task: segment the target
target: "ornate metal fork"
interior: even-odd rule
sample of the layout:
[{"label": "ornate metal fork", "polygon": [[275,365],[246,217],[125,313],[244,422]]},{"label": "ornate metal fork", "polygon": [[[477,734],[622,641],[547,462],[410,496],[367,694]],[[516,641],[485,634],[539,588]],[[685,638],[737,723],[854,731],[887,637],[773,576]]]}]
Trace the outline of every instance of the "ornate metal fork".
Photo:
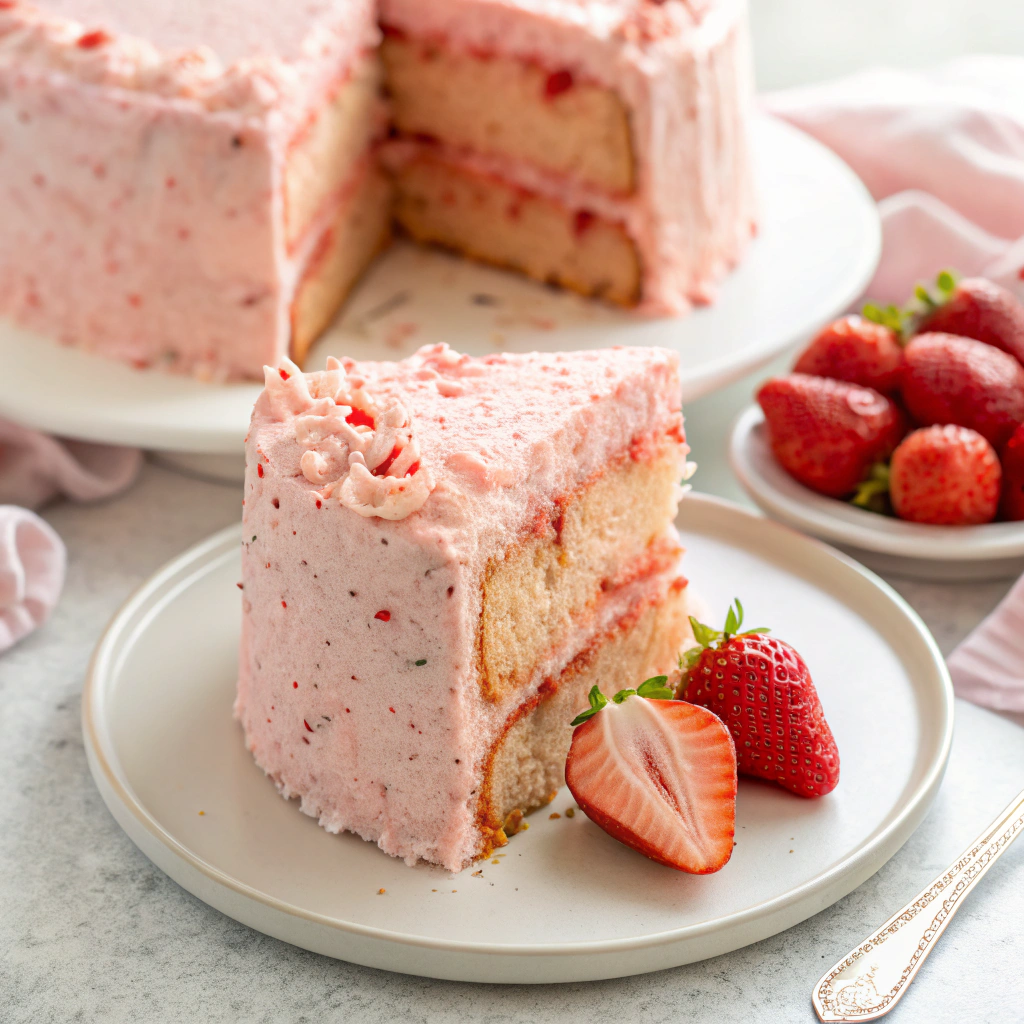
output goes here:
[{"label": "ornate metal fork", "polygon": [[838,962],[819,980],[812,994],[812,1002],[821,1022],[872,1022],[885,1015],[897,1004],[946,927],[967,896],[988,870],[1024,829],[1024,794],[1023,790],[987,829],[941,875],[867,939]]}]

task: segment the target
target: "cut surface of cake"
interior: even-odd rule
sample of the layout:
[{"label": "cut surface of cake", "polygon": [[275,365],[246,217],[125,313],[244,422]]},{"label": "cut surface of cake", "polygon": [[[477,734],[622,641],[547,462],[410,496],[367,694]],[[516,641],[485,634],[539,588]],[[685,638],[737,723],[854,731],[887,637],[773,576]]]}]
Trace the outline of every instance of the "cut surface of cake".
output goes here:
[{"label": "cut surface of cake", "polygon": [[673,526],[686,464],[677,358],[662,349],[629,349],[469,358],[438,344],[397,363],[329,362],[328,370],[305,375],[290,362],[268,371],[248,437],[243,523],[243,621],[236,711],[253,757],[281,791],[331,832],[351,831],[410,863],[423,859],[455,871],[502,845],[522,814],[549,801],[561,786],[573,718],[593,684],[615,689],[672,669],[689,635],[687,582],[679,573],[681,550]]},{"label": "cut surface of cake", "polygon": [[754,226],[754,207],[746,124],[751,81],[744,0],[325,0],[288,4],[259,0],[180,3],[176,0],[0,0],[0,314],[67,342],[133,362],[202,376],[252,378],[287,354],[300,361],[398,224],[409,236],[649,314],[676,314],[713,296],[716,281],[738,260]]}]

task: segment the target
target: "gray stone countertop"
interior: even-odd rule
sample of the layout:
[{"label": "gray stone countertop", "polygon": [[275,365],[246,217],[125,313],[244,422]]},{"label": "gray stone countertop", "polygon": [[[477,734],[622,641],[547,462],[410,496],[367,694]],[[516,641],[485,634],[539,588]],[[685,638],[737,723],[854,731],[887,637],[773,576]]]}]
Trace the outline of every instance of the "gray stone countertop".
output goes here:
[{"label": "gray stone countertop", "polygon": [[[534,987],[470,985],[409,977],[332,961],[252,931],[202,904],[156,869],[125,836],[105,808],[88,773],[80,728],[80,692],[89,656],[102,628],[128,594],[164,562],[239,516],[238,488],[198,480],[148,464],[134,489],[114,501],[94,506],[53,505],[45,515],[69,544],[70,564],[65,594],[49,624],[0,659],[0,771],[7,784],[0,806],[0,1022],[117,1021],[416,1022],[614,1022],[627,1021],[770,1022],[813,1021],[809,990],[822,971],[930,881],[1024,784],[1024,736],[1018,723],[960,702],[949,770],[932,811],[904,848],[871,879],[839,903],[787,932],[713,960],[655,974],[597,983]],[[1024,1016],[1024,847],[1022,842],[996,865],[951,926],[892,1020],[995,1020],[1011,1005]],[[893,581],[929,624],[946,652],[1002,597],[1007,583],[949,585]],[[734,413],[738,390],[690,406],[691,434],[707,489],[737,497],[716,445],[724,444],[721,419]]]}]

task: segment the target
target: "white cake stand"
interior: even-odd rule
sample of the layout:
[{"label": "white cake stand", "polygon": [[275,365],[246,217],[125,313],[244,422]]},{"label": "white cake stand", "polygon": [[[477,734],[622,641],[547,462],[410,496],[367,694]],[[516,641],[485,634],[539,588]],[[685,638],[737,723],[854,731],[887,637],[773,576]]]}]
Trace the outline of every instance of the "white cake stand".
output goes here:
[{"label": "white cake stand", "polygon": [[[309,354],[307,368],[321,367],[328,353],[363,358],[400,358],[424,344],[443,341],[464,352],[559,350],[625,345],[658,345],[676,349],[683,359],[684,402],[706,395],[765,363],[843,310],[861,294],[875,269],[880,249],[880,230],[874,203],[856,176],[833,153],[796,129],[773,119],[757,117],[752,130],[761,204],[760,231],[744,261],[724,282],[717,302],[681,319],[646,320],[435,251],[397,244],[372,268],[333,327]],[[0,414],[23,424],[78,439],[155,449],[177,464],[222,476],[240,472],[242,446],[258,384],[216,385],[132,367],[62,346],[0,321]]]}]

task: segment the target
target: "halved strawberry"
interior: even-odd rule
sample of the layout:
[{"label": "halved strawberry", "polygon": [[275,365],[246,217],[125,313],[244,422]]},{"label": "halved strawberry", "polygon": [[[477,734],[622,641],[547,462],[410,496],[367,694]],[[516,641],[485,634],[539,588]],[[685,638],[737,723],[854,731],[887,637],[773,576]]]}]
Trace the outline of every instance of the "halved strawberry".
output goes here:
[{"label": "halved strawberry", "polygon": [[583,812],[612,837],[667,866],[693,874],[715,873],[729,860],[733,847],[737,782],[735,750],[727,729],[715,715],[691,704],[672,700],[662,675],[646,681],[639,688],[620,691],[609,702],[595,685],[590,694],[590,708],[577,717],[565,771],[566,783]]},{"label": "halved strawberry", "polygon": [[784,641],[763,635],[769,631],[761,628],[741,632],[744,610],[738,598],[727,616],[724,631],[716,631],[690,618],[697,644],[680,658],[681,675],[676,696],[710,709],[728,726],[735,742],[739,772],[772,781],[804,797],[819,797],[832,791],[839,781],[839,754],[808,669],[800,655]]}]

